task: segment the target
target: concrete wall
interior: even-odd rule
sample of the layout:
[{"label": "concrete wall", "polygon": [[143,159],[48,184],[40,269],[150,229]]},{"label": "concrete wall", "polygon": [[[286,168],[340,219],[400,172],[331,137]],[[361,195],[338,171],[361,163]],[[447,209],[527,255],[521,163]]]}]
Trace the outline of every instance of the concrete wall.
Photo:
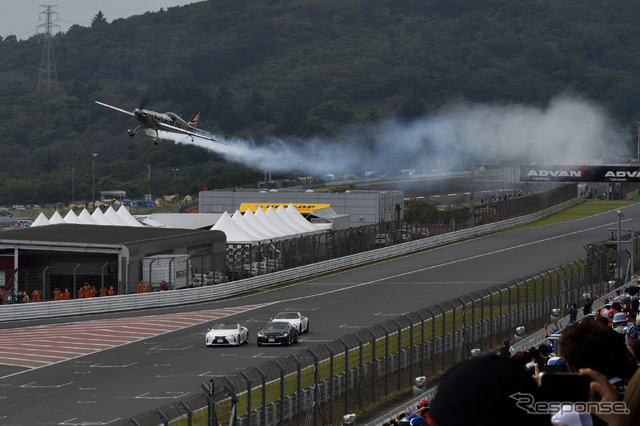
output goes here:
[{"label": "concrete wall", "polygon": [[308,192],[304,191],[281,190],[275,191],[239,190],[235,191],[205,191],[199,193],[200,213],[221,213],[225,211],[232,213],[239,209],[241,203],[281,203],[285,205],[292,203],[330,204],[331,208],[338,214],[350,214],[350,226],[358,226],[375,224],[381,222],[390,222],[403,217],[404,204],[402,191],[347,191],[343,192],[319,191]]}]

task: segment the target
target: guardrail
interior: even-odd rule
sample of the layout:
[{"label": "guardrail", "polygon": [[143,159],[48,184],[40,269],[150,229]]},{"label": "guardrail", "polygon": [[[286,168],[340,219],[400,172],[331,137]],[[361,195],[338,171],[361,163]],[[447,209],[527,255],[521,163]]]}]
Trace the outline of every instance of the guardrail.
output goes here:
[{"label": "guardrail", "polygon": [[542,211],[528,215],[435,236],[312,264],[222,284],[186,289],[83,299],[77,299],[48,302],[4,305],[0,306],[0,321],[9,321],[103,313],[163,307],[217,300],[242,293],[286,282],[298,280],[339,270],[346,269],[447,244],[496,232],[535,221],[575,205],[583,201],[585,197],[578,197]]}]

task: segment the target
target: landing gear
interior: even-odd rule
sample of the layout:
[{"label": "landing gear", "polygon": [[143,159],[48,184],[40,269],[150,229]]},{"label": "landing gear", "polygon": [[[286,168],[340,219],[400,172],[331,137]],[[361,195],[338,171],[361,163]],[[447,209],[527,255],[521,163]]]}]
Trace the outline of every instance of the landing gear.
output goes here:
[{"label": "landing gear", "polygon": [[136,132],[143,126],[139,126],[134,129],[129,129],[128,132],[129,136],[131,137],[135,136]]}]

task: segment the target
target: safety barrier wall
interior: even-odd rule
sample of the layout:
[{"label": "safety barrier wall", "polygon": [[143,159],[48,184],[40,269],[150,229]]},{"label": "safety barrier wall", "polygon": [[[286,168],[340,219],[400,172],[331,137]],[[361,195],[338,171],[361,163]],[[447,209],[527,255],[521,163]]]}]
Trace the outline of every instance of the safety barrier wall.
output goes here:
[{"label": "safety barrier wall", "polygon": [[488,234],[535,221],[582,202],[584,198],[578,197],[542,211],[528,215],[417,240],[299,267],[235,281],[222,284],[177,290],[84,299],[75,299],[41,303],[0,305],[0,321],[8,321],[114,312],[150,308],[155,308],[217,300],[244,292],[336,271],[411,253],[462,240]]}]

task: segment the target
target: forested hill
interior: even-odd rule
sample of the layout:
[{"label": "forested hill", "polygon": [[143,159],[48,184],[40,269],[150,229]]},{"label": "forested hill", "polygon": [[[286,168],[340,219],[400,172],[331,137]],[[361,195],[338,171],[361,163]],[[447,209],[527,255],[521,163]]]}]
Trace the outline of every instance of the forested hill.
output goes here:
[{"label": "forested hill", "polygon": [[[130,140],[125,130],[134,124],[92,102],[97,99],[129,110],[137,107],[143,95],[149,99],[147,107],[159,111],[174,111],[184,116],[202,108],[201,127],[228,136],[249,137],[259,142],[264,135],[305,138],[317,135],[329,136],[350,125],[393,117],[408,120],[430,114],[453,99],[482,103],[495,101],[543,106],[556,95],[571,91],[603,105],[621,125],[632,129],[639,117],[637,104],[640,97],[640,3],[634,1],[572,0],[488,0],[481,2],[462,0],[214,0],[113,21],[97,12],[91,27],[74,26],[65,34],[57,34],[53,42],[59,90],[36,90],[43,48],[41,35],[21,42],[10,36],[0,41],[0,182],[0,203],[70,200],[73,182],[76,199],[88,199],[91,193],[92,153],[96,152],[96,188],[123,189],[135,197],[144,193],[195,192],[203,184],[216,189],[258,180],[264,172],[225,162],[221,157],[196,147],[162,143],[156,146],[140,135]],[[62,19],[65,11],[56,9]]]}]

